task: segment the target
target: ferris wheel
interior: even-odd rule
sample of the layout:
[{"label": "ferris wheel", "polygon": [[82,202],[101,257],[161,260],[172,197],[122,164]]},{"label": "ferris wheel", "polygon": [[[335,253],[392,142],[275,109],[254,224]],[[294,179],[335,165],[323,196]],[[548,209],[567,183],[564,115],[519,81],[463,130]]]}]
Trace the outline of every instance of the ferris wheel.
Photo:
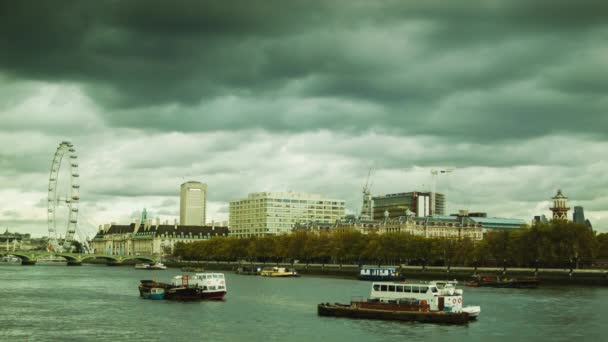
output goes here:
[{"label": "ferris wheel", "polygon": [[[48,192],[48,210],[47,215],[49,238],[49,250],[69,252],[77,229],[78,219],[78,205],[80,197],[79,194],[80,187],[78,183],[79,178],[78,167],[78,159],[73,144],[67,141],[63,141],[58,146],[53,159],[50,170]],[[63,233],[64,238],[61,242],[58,233]]]}]

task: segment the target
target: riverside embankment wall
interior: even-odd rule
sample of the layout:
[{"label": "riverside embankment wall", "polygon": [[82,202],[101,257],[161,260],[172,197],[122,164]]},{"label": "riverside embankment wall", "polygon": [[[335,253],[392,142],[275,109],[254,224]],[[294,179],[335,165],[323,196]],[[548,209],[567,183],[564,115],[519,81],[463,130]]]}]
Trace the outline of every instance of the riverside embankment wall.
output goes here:
[{"label": "riverside embankment wall", "polygon": [[[501,268],[450,267],[449,271],[447,267],[401,266],[401,271],[407,278],[424,280],[439,279],[456,279],[460,281],[467,281],[474,274],[497,274],[509,277],[527,277],[536,276],[540,278],[542,284],[583,285],[608,286],[608,271],[600,269],[574,269],[571,273],[570,269],[546,269],[520,268],[507,268],[506,272]],[[180,262],[165,262],[169,267],[181,267],[185,266],[202,267],[208,270],[233,270],[240,266],[249,266],[253,265],[261,267],[277,266],[284,267],[293,267],[301,274],[338,276],[356,278],[359,272],[359,265],[317,264],[306,264],[260,263],[216,262],[212,261],[188,262]]]}]

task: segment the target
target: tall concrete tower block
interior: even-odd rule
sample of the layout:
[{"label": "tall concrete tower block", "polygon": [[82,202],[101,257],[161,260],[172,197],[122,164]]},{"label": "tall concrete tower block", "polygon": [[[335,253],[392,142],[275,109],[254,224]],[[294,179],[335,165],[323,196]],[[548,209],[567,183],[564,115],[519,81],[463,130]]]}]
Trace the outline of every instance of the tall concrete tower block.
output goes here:
[{"label": "tall concrete tower block", "polygon": [[185,225],[204,226],[206,221],[207,184],[195,181],[189,181],[181,184],[180,195],[180,225]]},{"label": "tall concrete tower block", "polygon": [[568,220],[568,213],[569,209],[567,201],[568,199],[559,189],[556,194],[553,198],[553,205],[550,209],[553,213],[553,220]]}]

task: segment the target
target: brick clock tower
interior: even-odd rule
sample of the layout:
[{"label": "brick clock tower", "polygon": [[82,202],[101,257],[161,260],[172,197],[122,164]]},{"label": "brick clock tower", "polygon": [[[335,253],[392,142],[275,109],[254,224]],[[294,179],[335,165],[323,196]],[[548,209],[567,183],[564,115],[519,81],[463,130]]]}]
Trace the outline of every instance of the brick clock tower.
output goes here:
[{"label": "brick clock tower", "polygon": [[556,195],[552,198],[553,200],[553,205],[550,209],[553,213],[553,220],[568,220],[568,212],[570,208],[567,206],[567,202],[568,198],[559,190],[558,190]]}]

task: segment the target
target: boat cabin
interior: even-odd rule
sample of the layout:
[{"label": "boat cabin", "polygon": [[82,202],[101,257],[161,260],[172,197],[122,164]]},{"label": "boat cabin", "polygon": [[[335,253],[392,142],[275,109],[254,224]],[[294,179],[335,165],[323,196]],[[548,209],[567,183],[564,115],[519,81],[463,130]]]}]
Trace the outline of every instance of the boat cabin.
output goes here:
[{"label": "boat cabin", "polygon": [[197,273],[194,275],[182,275],[174,276],[172,280],[172,285],[177,286],[194,286],[203,288],[204,291],[226,291],[226,283],[225,278],[223,273]]},{"label": "boat cabin", "polygon": [[430,310],[435,311],[437,310],[442,311],[459,312],[462,310],[463,298],[461,294],[460,295],[453,292],[449,294],[439,289],[436,284],[413,283],[373,282],[369,300],[387,303],[393,303],[408,302],[413,300],[424,301],[429,304]]},{"label": "boat cabin", "polygon": [[360,269],[359,279],[362,280],[388,281],[391,280],[404,280],[404,278],[396,267],[364,267]]}]

